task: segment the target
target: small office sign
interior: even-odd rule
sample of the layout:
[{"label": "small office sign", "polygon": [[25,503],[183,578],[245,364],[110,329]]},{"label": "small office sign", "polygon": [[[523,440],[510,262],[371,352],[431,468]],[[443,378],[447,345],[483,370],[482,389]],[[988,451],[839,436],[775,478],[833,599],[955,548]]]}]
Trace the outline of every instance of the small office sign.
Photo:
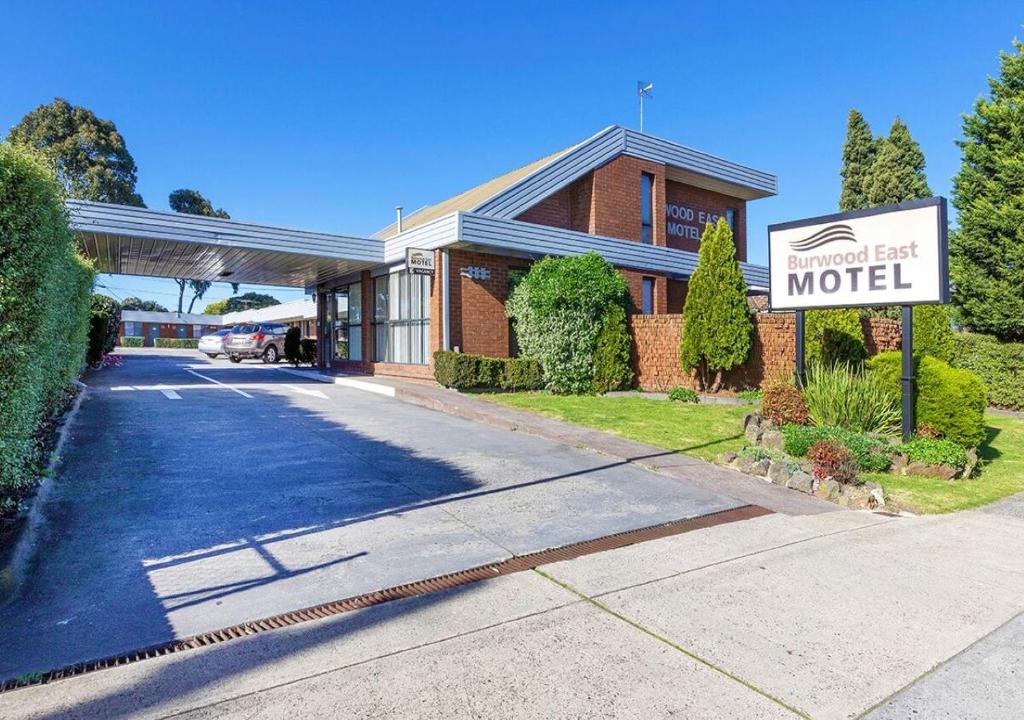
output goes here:
[{"label": "small office sign", "polygon": [[430,250],[411,248],[406,248],[406,269],[410,274],[429,275],[433,275],[435,268],[434,250]]},{"label": "small office sign", "polygon": [[940,196],[882,207],[802,220],[769,226],[770,308],[776,310],[943,303],[948,302],[948,266],[946,200]]}]

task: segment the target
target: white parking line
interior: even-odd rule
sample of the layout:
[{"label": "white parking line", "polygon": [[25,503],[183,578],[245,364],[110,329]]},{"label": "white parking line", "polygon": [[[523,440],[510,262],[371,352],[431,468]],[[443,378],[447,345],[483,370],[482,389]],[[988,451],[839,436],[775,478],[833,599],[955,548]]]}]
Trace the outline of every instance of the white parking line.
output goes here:
[{"label": "white parking line", "polygon": [[328,399],[327,395],[318,390],[310,390],[294,385],[287,384],[284,386],[298,393],[323,399]]},{"label": "white parking line", "polygon": [[247,398],[252,399],[253,396],[239,389],[221,382],[190,369],[186,369],[186,371],[194,375],[217,385],[219,385],[231,390]]},{"label": "white parking line", "polygon": [[181,400],[182,396],[172,389],[159,388],[160,392],[167,398],[173,400]]}]

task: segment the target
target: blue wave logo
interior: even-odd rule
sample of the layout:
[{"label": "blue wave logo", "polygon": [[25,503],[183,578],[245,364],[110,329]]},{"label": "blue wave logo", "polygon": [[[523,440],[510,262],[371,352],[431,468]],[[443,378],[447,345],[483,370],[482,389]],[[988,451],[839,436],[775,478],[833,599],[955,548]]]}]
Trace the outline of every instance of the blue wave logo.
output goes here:
[{"label": "blue wave logo", "polygon": [[845,224],[832,224],[803,239],[791,241],[790,245],[793,250],[804,252],[812,250],[833,242],[847,241],[856,243],[857,240],[850,226]]}]

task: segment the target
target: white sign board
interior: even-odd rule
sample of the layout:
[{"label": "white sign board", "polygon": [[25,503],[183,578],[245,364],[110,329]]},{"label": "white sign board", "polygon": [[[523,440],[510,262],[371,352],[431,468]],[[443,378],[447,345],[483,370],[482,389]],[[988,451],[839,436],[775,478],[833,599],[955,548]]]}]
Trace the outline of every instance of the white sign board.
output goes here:
[{"label": "white sign board", "polygon": [[434,256],[434,251],[414,248],[406,248],[406,269],[410,274],[433,275],[435,267]]},{"label": "white sign board", "polygon": [[948,265],[946,200],[936,197],[889,206],[809,219],[769,226],[769,305],[774,310],[941,303],[948,302]]}]

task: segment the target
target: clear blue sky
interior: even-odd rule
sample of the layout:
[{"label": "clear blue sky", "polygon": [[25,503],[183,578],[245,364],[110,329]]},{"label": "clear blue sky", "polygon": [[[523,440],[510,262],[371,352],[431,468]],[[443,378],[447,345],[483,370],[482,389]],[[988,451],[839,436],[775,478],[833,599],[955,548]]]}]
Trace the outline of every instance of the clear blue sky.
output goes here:
[{"label": "clear blue sky", "polygon": [[[584,138],[610,124],[637,125],[635,82],[655,81],[655,97],[646,107],[647,132],[778,174],[780,196],[749,205],[751,260],[765,261],[766,224],[835,210],[840,152],[849,107],[860,108],[878,134],[899,114],[924,148],[932,191],[947,196],[959,162],[960,116],[987,87],[986,76],[998,72],[998,52],[1023,33],[1024,5],[1018,2],[782,3],[588,2],[473,3],[330,3],[202,2],[6,3],[2,20],[5,49],[0,60],[0,129],[9,128],[30,110],[58,95],[115,121],[139,167],[139,189],[149,207],[167,209],[167,193],[178,187],[196,188],[239,219],[353,234],[369,234],[392,221],[395,204],[411,211]],[[173,281],[116,276],[101,279],[121,297],[132,293],[173,305]],[[231,294],[228,285],[217,285],[202,303]],[[301,291],[275,290],[280,299],[301,297]]]}]

